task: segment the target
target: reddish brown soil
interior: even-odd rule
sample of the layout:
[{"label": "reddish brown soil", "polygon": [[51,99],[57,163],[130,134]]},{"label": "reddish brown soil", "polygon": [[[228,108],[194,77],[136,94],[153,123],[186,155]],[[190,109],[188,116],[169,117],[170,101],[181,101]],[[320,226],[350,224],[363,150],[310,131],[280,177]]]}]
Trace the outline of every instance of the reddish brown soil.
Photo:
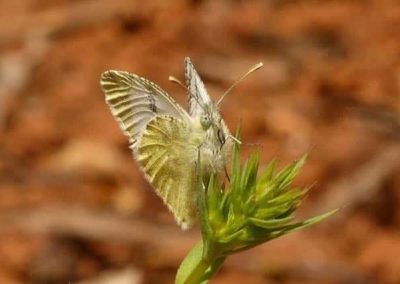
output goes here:
[{"label": "reddish brown soil", "polygon": [[284,237],[230,258],[211,283],[400,283],[400,3],[395,0],[322,0],[226,1],[21,0],[0,1],[0,283],[118,283],[118,277],[134,283],[173,283],[175,271],[185,254],[200,236],[198,229],[182,233],[166,209],[144,180],[130,154],[128,143],[110,114],[99,86],[99,75],[107,69],[129,70],[155,81],[184,105],[186,100],[183,89],[168,82],[168,75],[183,77],[183,58],[190,55],[214,100],[253,64],[262,61],[265,67],[243,82],[224,101],[221,110],[232,132],[242,120],[244,155],[257,148],[261,150],[263,163],[277,156],[282,165],[309,151],[309,159],[296,184],[315,184],[298,215],[303,217],[340,206],[342,210],[335,218],[307,230]]}]

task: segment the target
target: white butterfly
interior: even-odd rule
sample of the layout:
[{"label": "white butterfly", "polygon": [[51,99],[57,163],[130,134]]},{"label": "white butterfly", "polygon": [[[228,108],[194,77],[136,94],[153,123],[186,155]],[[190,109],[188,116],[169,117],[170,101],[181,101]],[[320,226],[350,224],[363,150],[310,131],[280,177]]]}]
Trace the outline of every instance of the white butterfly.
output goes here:
[{"label": "white butterfly", "polygon": [[195,165],[200,150],[202,166],[204,173],[219,172],[224,167],[231,147],[230,133],[218,110],[218,105],[222,100],[224,96],[216,103],[211,100],[204,85],[189,58],[184,58],[185,74],[189,104],[189,112],[187,112],[156,84],[146,79],[124,71],[107,71],[103,73],[100,82],[106,97],[106,101],[125,134],[128,136],[135,158],[139,163],[146,177],[174,215],[177,222],[184,230],[193,224],[197,213],[196,172]]}]

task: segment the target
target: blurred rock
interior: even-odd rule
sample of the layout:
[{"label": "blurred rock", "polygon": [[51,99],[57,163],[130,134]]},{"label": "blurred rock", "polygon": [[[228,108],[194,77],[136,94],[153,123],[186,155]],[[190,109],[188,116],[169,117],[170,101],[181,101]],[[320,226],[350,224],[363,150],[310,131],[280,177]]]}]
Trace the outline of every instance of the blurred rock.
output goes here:
[{"label": "blurred rock", "polygon": [[81,175],[114,177],[121,174],[124,169],[123,165],[127,162],[122,154],[113,146],[96,141],[90,140],[72,140],[57,152],[42,161],[41,169],[47,172],[56,173],[63,173],[69,175]]},{"label": "blurred rock", "polygon": [[75,280],[77,276],[76,273],[77,263],[81,253],[78,244],[67,238],[62,238],[60,239],[54,239],[44,245],[40,251],[34,256],[30,265],[29,273],[33,283],[55,283],[67,282]]},{"label": "blurred rock", "polygon": [[144,197],[145,192],[141,190],[134,190],[130,187],[119,187],[113,196],[112,200],[113,202],[114,208],[123,214],[130,214],[138,211],[145,206],[145,195]]},{"label": "blurred rock", "polygon": [[373,240],[362,250],[358,260],[361,266],[365,269],[371,271],[378,276],[378,279],[382,279],[382,283],[400,283],[400,261],[398,257],[400,254],[400,237],[397,235],[392,235],[385,233],[381,234],[377,234]]},{"label": "blurred rock", "polygon": [[5,53],[0,56],[0,133],[1,133],[3,121],[6,115],[7,108],[9,101],[7,100],[17,94],[26,87],[26,85],[31,77],[31,73],[36,66],[43,60],[49,48],[49,44],[42,37],[34,40],[28,40],[24,43],[23,47],[16,51]]},{"label": "blurred rock", "polygon": [[265,113],[265,122],[272,135],[278,136],[284,143],[286,152],[290,155],[297,157],[309,151],[311,147],[312,142],[311,138],[312,130],[310,123],[299,111],[290,106],[283,104],[271,106],[270,104],[269,110]]},{"label": "blurred rock", "polygon": [[97,276],[93,278],[82,281],[76,283],[78,284],[136,284],[143,283],[142,274],[139,270],[134,268],[130,267],[122,270],[113,270],[105,271],[101,273]]},{"label": "blurred rock", "polygon": [[281,88],[289,84],[290,77],[289,68],[283,58],[255,57],[254,59],[250,58],[239,58],[225,57],[213,55],[209,55],[204,58],[197,64],[200,74],[204,77],[218,82],[222,82],[228,86],[232,85],[234,83],[253,66],[260,61],[263,63],[263,67],[258,70],[249,76],[242,84],[247,86],[251,84],[260,88],[274,89]]}]

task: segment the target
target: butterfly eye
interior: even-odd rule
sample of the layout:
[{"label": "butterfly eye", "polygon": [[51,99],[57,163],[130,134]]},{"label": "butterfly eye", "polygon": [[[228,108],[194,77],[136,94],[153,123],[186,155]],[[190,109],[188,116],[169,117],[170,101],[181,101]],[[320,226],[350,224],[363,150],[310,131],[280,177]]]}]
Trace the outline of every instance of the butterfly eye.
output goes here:
[{"label": "butterfly eye", "polygon": [[210,119],[209,119],[208,115],[202,115],[200,119],[200,122],[204,130],[206,130],[210,127],[211,123]]}]

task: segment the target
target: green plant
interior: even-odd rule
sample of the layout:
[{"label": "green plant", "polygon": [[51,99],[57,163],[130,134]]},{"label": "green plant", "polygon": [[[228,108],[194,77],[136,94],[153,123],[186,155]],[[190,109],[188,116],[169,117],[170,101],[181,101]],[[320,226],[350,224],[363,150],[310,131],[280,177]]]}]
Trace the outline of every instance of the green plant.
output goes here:
[{"label": "green plant", "polygon": [[175,284],[189,284],[206,283],[217,271],[227,256],[253,247],[291,232],[299,230],[321,221],[335,213],[337,209],[301,222],[293,222],[295,210],[299,207],[302,199],[307,192],[309,188],[291,188],[291,183],[305,162],[306,156],[279,171],[276,168],[276,161],[270,162],[262,172],[260,176],[257,176],[259,165],[259,154],[255,153],[242,164],[240,160],[240,145],[235,144],[233,151],[230,182],[226,189],[215,174],[206,179],[198,166],[198,203],[202,233],[202,238],[186,257],[178,270]]}]

